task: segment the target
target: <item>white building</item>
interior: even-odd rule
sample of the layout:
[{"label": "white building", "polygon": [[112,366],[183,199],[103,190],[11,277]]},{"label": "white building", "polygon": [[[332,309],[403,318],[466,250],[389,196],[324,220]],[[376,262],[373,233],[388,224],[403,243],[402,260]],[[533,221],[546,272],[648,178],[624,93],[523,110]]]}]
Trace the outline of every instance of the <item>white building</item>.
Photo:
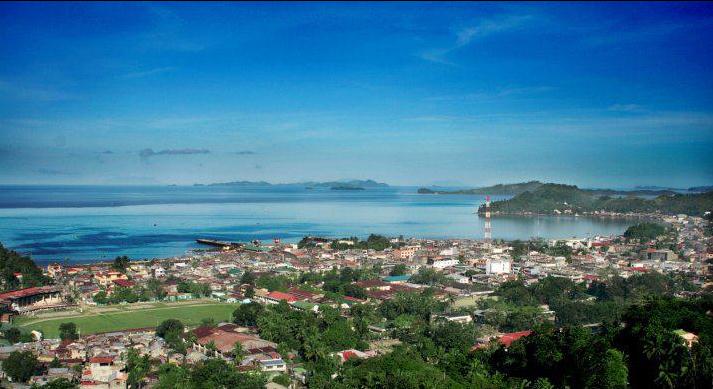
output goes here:
[{"label": "white building", "polygon": [[433,264],[432,265],[433,268],[441,269],[457,265],[460,263],[459,260],[455,259],[444,259],[440,260],[434,260]]},{"label": "white building", "polygon": [[495,259],[488,259],[486,263],[486,274],[507,274],[511,273],[511,261],[503,259],[493,260]]}]

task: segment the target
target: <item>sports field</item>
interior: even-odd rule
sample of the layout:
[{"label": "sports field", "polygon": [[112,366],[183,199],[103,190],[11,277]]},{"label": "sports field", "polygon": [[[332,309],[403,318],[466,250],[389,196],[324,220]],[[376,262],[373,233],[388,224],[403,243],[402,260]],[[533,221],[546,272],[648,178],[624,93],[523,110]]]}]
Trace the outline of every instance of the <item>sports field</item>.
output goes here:
[{"label": "sports field", "polygon": [[115,311],[78,313],[72,316],[44,318],[21,317],[15,320],[15,325],[21,329],[42,331],[46,338],[57,338],[59,324],[66,322],[74,322],[77,326],[82,335],[103,332],[108,332],[134,328],[154,327],[167,319],[177,319],[188,325],[197,325],[205,318],[212,318],[217,322],[230,321],[237,304],[206,302],[198,304],[154,304],[139,308],[133,307]]}]

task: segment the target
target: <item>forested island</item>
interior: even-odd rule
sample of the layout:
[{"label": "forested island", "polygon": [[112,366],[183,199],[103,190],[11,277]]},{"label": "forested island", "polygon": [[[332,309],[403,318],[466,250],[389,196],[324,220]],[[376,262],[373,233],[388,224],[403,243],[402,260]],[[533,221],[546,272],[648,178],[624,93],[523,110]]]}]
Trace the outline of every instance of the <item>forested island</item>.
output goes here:
[{"label": "forested island", "polygon": [[[576,186],[557,184],[543,184],[536,189],[521,193],[508,200],[494,201],[491,205],[491,211],[494,215],[501,214],[541,214],[545,215],[564,214],[619,213],[646,213],[685,214],[697,216],[701,216],[707,211],[713,210],[713,192],[690,194],[680,194],[662,195],[649,199],[635,196],[615,197],[600,194],[595,191],[581,189]],[[479,208],[478,213],[485,213],[484,205]]]}]

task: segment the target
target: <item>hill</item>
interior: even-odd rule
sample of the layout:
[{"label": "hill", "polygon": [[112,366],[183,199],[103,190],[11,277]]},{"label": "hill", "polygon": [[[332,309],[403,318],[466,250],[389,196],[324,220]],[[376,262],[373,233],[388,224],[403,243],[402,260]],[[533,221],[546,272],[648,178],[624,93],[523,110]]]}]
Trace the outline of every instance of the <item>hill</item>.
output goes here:
[{"label": "hill", "polygon": [[[539,181],[529,181],[529,182],[510,184],[500,184],[492,186],[469,189],[453,190],[442,190],[424,187],[418,189],[417,193],[422,194],[452,194],[475,195],[515,195],[529,191],[530,193],[545,184]],[[672,195],[686,191],[686,189],[665,188],[649,186],[650,187],[637,187],[632,190],[594,189],[580,189],[599,196],[651,196]],[[704,192],[706,187],[695,187],[687,190],[692,192]]]},{"label": "hill", "polygon": [[[586,214],[599,211],[622,213],[653,213],[702,215],[706,211],[713,209],[713,192],[694,194],[668,194],[649,199],[634,196],[616,197],[601,195],[595,191],[583,190],[575,186],[548,183],[542,185],[534,190],[521,193],[508,200],[496,201],[491,204],[491,210],[493,214],[547,214],[570,213]],[[484,206],[480,206],[479,213],[484,212]]]},{"label": "hill", "polygon": [[[38,286],[47,284],[49,280],[44,276],[42,271],[34,262],[30,257],[22,255],[12,250],[6,248],[0,243],[0,289],[4,291],[12,290],[20,288]],[[16,277],[16,273],[21,274],[20,278]]]},{"label": "hill", "polygon": [[480,195],[516,195],[528,191],[533,191],[543,185],[543,183],[536,181],[530,181],[530,182],[510,184],[499,184],[492,186],[469,189],[458,190],[452,191],[438,190],[426,188],[419,188],[417,193],[424,194],[457,194]]}]

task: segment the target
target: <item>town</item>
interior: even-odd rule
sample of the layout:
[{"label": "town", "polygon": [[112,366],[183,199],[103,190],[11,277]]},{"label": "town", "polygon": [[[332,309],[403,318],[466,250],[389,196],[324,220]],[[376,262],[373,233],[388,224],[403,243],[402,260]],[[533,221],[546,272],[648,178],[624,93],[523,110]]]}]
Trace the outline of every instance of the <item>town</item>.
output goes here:
[{"label": "town", "polygon": [[[450,239],[437,240],[371,235],[367,239],[306,237],[297,243],[256,242],[195,251],[185,256],[152,260],[133,260],[119,256],[112,262],[77,265],[50,264],[31,280],[20,271],[11,277],[18,288],[1,294],[4,345],[0,349],[4,379],[15,387],[33,386],[94,388],[167,387],[192,369],[233,369],[243,387],[318,387],[350,377],[345,367],[354,361],[388,357],[396,350],[401,354],[423,326],[433,331],[456,331],[453,342],[464,342],[468,353],[495,352],[531,335],[540,326],[580,326],[595,331],[620,320],[628,307],[653,295],[688,299],[706,295],[710,289],[709,266],[713,256],[708,213],[705,218],[689,216],[657,216],[656,220],[635,223],[621,236],[519,241]],[[700,335],[678,327],[674,330],[691,348]],[[433,344],[447,351],[453,346]],[[445,340],[432,338],[431,344]]]}]

